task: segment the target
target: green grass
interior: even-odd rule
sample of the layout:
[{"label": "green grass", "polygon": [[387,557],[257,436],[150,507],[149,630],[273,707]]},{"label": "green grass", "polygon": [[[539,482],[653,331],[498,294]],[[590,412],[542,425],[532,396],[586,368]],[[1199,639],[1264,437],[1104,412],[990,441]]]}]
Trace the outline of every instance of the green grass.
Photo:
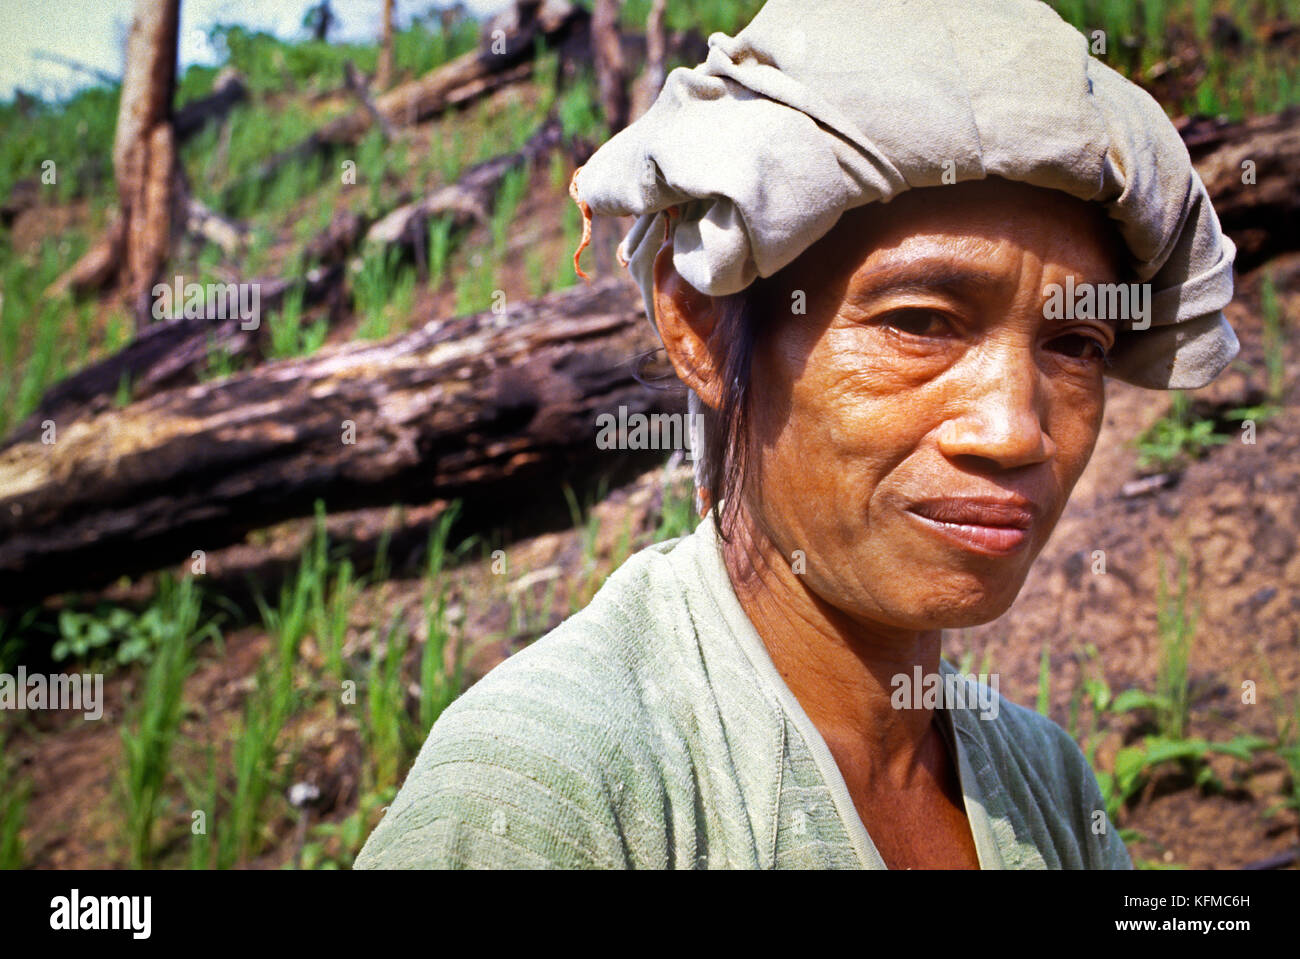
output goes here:
[{"label": "green grass", "polygon": [[85,237],[79,233],[47,237],[30,255],[13,256],[6,245],[0,248],[0,436],[35,410],[44,391],[69,372],[72,363],[90,356],[95,347],[90,319],[95,315],[95,303],[74,305],[68,297],[53,299],[43,293],[85,249]]},{"label": "green grass", "polygon": [[363,258],[360,270],[353,275],[354,304],[363,318],[356,335],[361,339],[372,340],[385,338],[393,332],[396,324],[409,318],[414,296],[415,276],[413,266],[401,263],[400,249],[390,248],[368,252]]},{"label": "green grass", "polygon": [[21,835],[25,814],[31,791],[31,781],[20,775],[16,764],[7,750],[3,731],[0,729],[0,870],[10,870],[22,868],[24,860],[24,850]]},{"label": "green grass", "polygon": [[1191,418],[1191,400],[1184,391],[1176,390],[1171,392],[1171,406],[1167,414],[1156,421],[1135,440],[1139,468],[1146,469],[1151,467],[1168,468],[1184,465],[1189,460],[1197,458],[1214,446],[1230,442],[1230,438],[1216,432],[1216,425],[1213,420]]},{"label": "green grass", "polygon": [[694,507],[694,481],[690,478],[674,481],[669,472],[665,470],[661,505],[655,531],[653,537],[653,542],[661,542],[689,534],[694,530],[698,522]]},{"label": "green grass", "polygon": [[[461,693],[464,677],[464,666],[461,645],[455,643],[448,617],[448,586],[445,575],[448,561],[461,555],[470,544],[466,540],[455,551],[449,550],[449,533],[459,513],[458,502],[445,510],[430,533],[426,554],[424,610],[425,639],[420,666],[420,694],[418,708],[419,723],[417,739],[421,741],[441,713]],[[450,674],[445,667],[446,651],[454,645],[455,653]]]},{"label": "green grass", "polygon": [[182,695],[184,682],[194,667],[194,644],[213,628],[200,625],[201,605],[199,590],[193,578],[185,577],[178,584],[167,576],[161,580],[158,603],[165,628],[157,651],[144,677],[143,689],[129,710],[128,719],[121,732],[124,750],[123,791],[125,799],[124,822],[132,867],[145,868],[152,864],[154,853],[154,827],[170,769],[172,752],[182,720]]},{"label": "green grass", "polygon": [[[112,164],[112,150],[120,92],[118,87],[95,86],[82,91],[62,102],[49,103],[35,102],[27,105],[28,112],[14,102],[0,103],[0,198],[8,198],[16,181],[34,179],[45,198],[65,202],[74,198],[113,194],[115,186]],[[42,183],[43,162],[54,161],[55,183]]]},{"label": "green grass", "polygon": [[[706,37],[712,32],[720,31],[732,34],[749,22],[762,5],[762,0],[669,0],[665,8],[665,25],[668,30],[696,30]],[[625,0],[620,15],[621,24],[629,31],[643,32],[652,0]],[[590,8],[590,2],[583,2],[583,6]]]},{"label": "green grass", "polygon": [[1161,656],[1157,675],[1156,694],[1160,701],[1160,707],[1157,711],[1157,725],[1160,734],[1169,739],[1181,739],[1187,729],[1189,706],[1189,655],[1196,628],[1196,612],[1188,609],[1188,560],[1183,554],[1179,559],[1177,593],[1172,593],[1166,582],[1164,558],[1160,556],[1157,608],[1157,627],[1160,639]]},{"label": "green grass", "polygon": [[1267,379],[1267,389],[1270,400],[1281,403],[1285,388],[1285,363],[1286,329],[1273,276],[1270,270],[1263,278],[1260,289],[1260,310],[1263,323],[1263,334],[1262,338]]},{"label": "green grass", "polygon": [[453,248],[452,230],[454,222],[450,214],[431,218],[428,228],[428,262],[427,266],[429,289],[438,290],[446,280],[449,259]]},{"label": "green grass", "polygon": [[302,321],[303,288],[296,284],[286,295],[281,307],[269,316],[268,323],[270,335],[269,356],[274,359],[311,355],[323,345],[329,332],[328,317],[323,316],[309,325],[304,325]]}]

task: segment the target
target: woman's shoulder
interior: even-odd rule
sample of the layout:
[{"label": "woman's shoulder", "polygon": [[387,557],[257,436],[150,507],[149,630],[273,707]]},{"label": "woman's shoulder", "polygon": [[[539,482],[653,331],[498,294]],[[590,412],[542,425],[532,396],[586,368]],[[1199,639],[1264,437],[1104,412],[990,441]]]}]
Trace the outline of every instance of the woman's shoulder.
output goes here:
[{"label": "woman's shoulder", "polygon": [[663,647],[665,588],[674,574],[669,561],[675,540],[636,553],[611,575],[589,605],[522,650],[504,660],[444,710],[435,723],[401,790],[356,862],[359,868],[478,866],[621,866],[637,855],[617,811],[628,800],[657,802],[654,689],[671,682],[672,658]]},{"label": "woman's shoulder", "polygon": [[[954,724],[968,746],[977,752],[978,775],[994,779],[1007,806],[1001,810],[1017,822],[1017,832],[1031,837],[1041,853],[1050,847],[1057,858],[1056,865],[1077,868],[1132,868],[1130,859],[1107,812],[1107,806],[1090,763],[1072,735],[1047,716],[1004,697],[990,676],[971,680],[975,688],[974,701],[969,698],[964,709],[953,710]],[[1035,817],[1024,816],[1030,806],[1038,811]]]}]

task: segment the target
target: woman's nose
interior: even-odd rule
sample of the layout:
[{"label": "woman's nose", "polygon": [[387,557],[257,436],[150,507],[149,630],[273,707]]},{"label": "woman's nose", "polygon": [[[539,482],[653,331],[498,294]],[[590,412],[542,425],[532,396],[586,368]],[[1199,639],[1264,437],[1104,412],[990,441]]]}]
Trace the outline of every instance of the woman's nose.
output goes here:
[{"label": "woman's nose", "polygon": [[1005,345],[979,358],[963,378],[961,408],[942,425],[938,434],[939,449],[950,458],[976,458],[1002,470],[1009,470],[1046,461],[1056,454],[1056,446],[1044,428],[1046,415],[1041,376],[1029,348]]}]

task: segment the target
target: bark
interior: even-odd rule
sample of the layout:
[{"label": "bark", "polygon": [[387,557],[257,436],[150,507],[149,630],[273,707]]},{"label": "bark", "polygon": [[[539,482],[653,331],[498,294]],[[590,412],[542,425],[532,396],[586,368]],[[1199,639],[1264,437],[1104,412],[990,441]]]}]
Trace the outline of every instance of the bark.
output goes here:
[{"label": "bark", "polygon": [[[461,497],[475,509],[531,500],[540,489],[627,457],[597,449],[596,416],[626,406],[629,412],[676,412],[683,408],[679,394],[646,386],[635,377],[632,360],[657,345],[634,290],[620,279],[508,306],[508,316],[486,313],[428,323],[424,328],[383,343],[349,343],[308,358],[271,363],[225,379],[160,393],[150,399],[60,429],[51,445],[36,440],[13,444],[0,453],[0,603],[89,587],[182,560],[194,549],[211,549],[237,542],[251,529],[310,512],[317,497],[334,509]],[[667,377],[667,361],[657,360],[647,372]]]},{"label": "bark", "polygon": [[393,34],[394,0],[384,0],[381,37],[375,82],[375,90],[382,92],[388,89],[392,84],[394,64]]},{"label": "bark", "polygon": [[130,30],[113,156],[124,234],[122,282],[136,316],[137,330],[149,323],[149,296],[169,250],[174,226],[182,214],[175,199],[176,148],[172,122],[172,99],[175,83],[179,0],[137,0]]},{"label": "bark", "polygon": [[1283,252],[1300,248],[1300,107],[1282,113],[1237,124],[1193,125],[1183,131],[1198,171],[1212,199],[1224,231],[1231,236],[1238,246],[1237,271],[1245,272]]},{"label": "bark", "polygon": [[611,135],[619,131],[628,123],[629,105],[627,90],[627,71],[622,49],[619,25],[620,0],[595,0],[590,26],[592,48],[594,55],[594,67],[600,101]]},{"label": "bark", "polygon": [[647,111],[659,94],[666,79],[667,43],[665,23],[666,0],[652,0],[652,5],[647,17],[646,32],[646,58],[644,70],[637,83],[632,110],[632,119],[638,118]]}]

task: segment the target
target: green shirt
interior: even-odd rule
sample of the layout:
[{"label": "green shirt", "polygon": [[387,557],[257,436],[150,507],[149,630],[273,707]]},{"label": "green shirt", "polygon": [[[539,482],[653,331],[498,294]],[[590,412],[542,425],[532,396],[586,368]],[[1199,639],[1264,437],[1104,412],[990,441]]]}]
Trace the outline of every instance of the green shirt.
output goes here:
[{"label": "green shirt", "polygon": [[[705,519],[693,534],[639,551],[611,576],[589,606],[492,670],[441,714],[393,803],[361,851],[355,868],[885,868],[826,743],[783,681],[730,586],[712,519]],[[940,727],[956,757],[962,795],[982,868],[1132,868],[1128,853],[1109,819],[1093,772],[1073,739],[1052,721],[997,696],[996,718],[982,718],[975,704],[939,710]]]}]

